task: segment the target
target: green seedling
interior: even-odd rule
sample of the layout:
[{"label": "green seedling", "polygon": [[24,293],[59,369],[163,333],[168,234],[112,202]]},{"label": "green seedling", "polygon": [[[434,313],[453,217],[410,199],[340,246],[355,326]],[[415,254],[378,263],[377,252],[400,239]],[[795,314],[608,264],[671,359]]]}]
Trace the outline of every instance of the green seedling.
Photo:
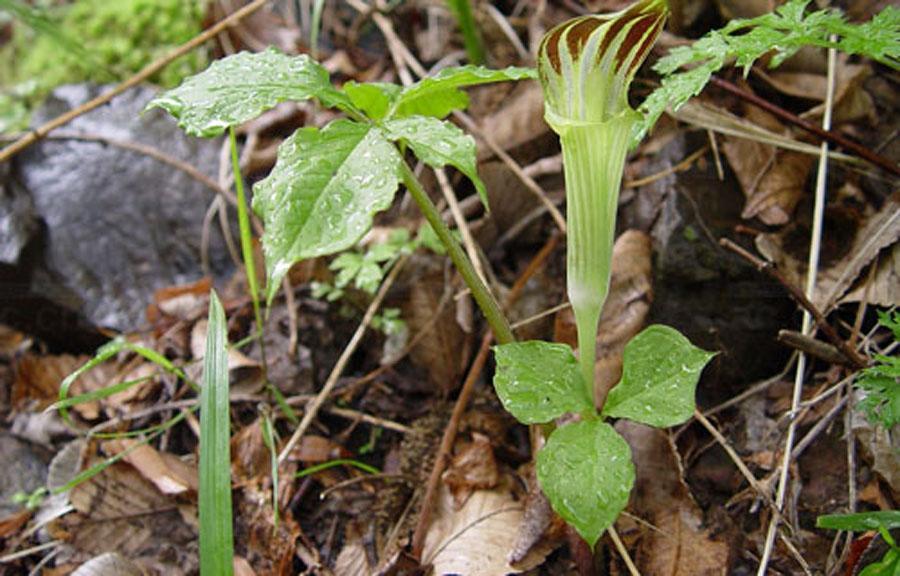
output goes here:
[{"label": "green seedling", "polygon": [[[864,395],[863,399],[857,404],[857,408],[863,412],[870,423],[874,425],[880,425],[890,431],[900,420],[900,356],[879,354],[874,356],[874,364],[860,371],[856,377],[855,385]],[[895,342],[900,342],[900,312],[895,311],[891,313],[879,312],[879,325],[892,331]]]},{"label": "green seedling", "polygon": [[[639,334],[625,348],[622,380],[610,391],[602,410],[598,414],[594,390],[595,351],[599,317],[608,292],[617,204],[626,153],[642,117],[627,104],[629,83],[663,27],[668,8],[663,0],[644,0],[615,15],[577,17],[549,31],[539,48],[538,67],[545,98],[545,119],[561,139],[567,198],[567,291],[575,315],[580,357],[566,345],[535,341],[497,346],[494,386],[506,409],[524,424],[545,424],[550,432],[545,445],[537,455],[537,477],[551,505],[592,547],[627,505],[635,477],[629,446],[605,419],[624,418],[652,426],[666,427],[687,421],[695,411],[694,394],[701,371],[714,354],[698,349],[673,328],[654,324]],[[553,423],[571,413],[580,420],[554,429]]]},{"label": "green seedling", "polygon": [[676,109],[703,91],[713,74],[732,62],[743,69],[746,76],[757,59],[770,54],[769,67],[776,67],[803,47],[810,46],[836,49],[848,54],[859,54],[896,70],[900,67],[900,8],[888,6],[869,21],[861,24],[850,24],[839,10],[831,9],[806,12],[811,0],[790,0],[773,12],[749,19],[734,19],[722,28],[710,32],[693,43],[672,49],[668,55],[656,62],[653,69],[663,76],[661,86],[644,101],[640,108],[645,113],[640,133],[648,131],[667,108]]},{"label": "green seedling", "polygon": [[889,547],[881,559],[868,565],[858,572],[858,576],[896,576],[900,571],[900,549],[889,531],[900,528],[900,511],[896,510],[842,514],[824,515],[817,518],[817,527],[822,528],[855,532],[878,531]]}]

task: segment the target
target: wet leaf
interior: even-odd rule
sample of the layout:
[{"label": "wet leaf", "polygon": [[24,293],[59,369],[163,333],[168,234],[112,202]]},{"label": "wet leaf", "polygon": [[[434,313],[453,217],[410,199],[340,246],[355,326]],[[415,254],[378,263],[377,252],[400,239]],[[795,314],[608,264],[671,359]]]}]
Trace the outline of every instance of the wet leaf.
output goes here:
[{"label": "wet leaf", "polygon": [[622,381],[610,391],[602,413],[605,417],[626,418],[656,427],[667,427],[684,422],[692,415],[695,408],[695,392],[697,383],[704,367],[715,354],[696,347],[675,329],[661,325],[652,325],[644,330],[625,346]]},{"label": "wet leaf", "polygon": [[567,413],[593,412],[593,403],[589,397],[580,374],[576,359],[567,345],[538,341],[528,341],[502,345],[494,347],[497,368],[494,378],[494,386],[506,410],[524,424],[547,423]]},{"label": "wet leaf", "polygon": [[537,455],[537,477],[554,510],[564,519],[593,547],[601,535],[616,519],[627,504],[635,478],[635,471],[628,444],[610,425],[596,419],[565,425],[552,433],[545,446]]},{"label": "wet leaf", "polygon": [[512,80],[535,79],[537,74],[534,69],[510,67],[499,71],[477,66],[464,66],[444,69],[435,76],[425,78],[403,90],[394,104],[390,117],[402,117],[414,115],[431,116],[437,118],[444,118],[453,111],[463,109],[468,105],[468,96],[459,88],[482,84]]},{"label": "wet leaf", "polygon": [[342,88],[355,106],[361,110],[370,118],[380,120],[386,115],[391,105],[401,90],[398,85],[386,83],[358,83],[354,81],[349,81],[344,84]]},{"label": "wet leaf", "polygon": [[266,230],[263,240],[268,278],[268,294],[271,299],[291,265],[300,260],[344,250],[356,243],[371,226],[373,215],[389,206],[398,185],[399,154],[379,128],[338,119],[321,130],[310,128],[299,129],[279,147],[278,161],[270,176],[254,187],[253,209],[263,218]]},{"label": "wet leaf", "polygon": [[325,106],[352,108],[349,99],[331,85],[328,73],[324,68],[306,55],[289,56],[271,48],[261,53],[242,52],[216,61],[201,73],[188,78],[179,86],[160,95],[148,104],[148,108],[161,107],[178,119],[179,126],[189,135],[204,137],[217,136],[230,126],[234,126],[250,120],[284,101],[302,101],[317,97]]},{"label": "wet leaf", "polygon": [[458,169],[472,181],[484,205],[488,205],[487,193],[484,185],[478,175],[476,157],[476,147],[474,139],[452,124],[434,118],[422,116],[413,116],[405,118],[390,120],[384,123],[384,129],[391,140],[402,141],[408,144],[419,159],[435,169],[450,165]]}]

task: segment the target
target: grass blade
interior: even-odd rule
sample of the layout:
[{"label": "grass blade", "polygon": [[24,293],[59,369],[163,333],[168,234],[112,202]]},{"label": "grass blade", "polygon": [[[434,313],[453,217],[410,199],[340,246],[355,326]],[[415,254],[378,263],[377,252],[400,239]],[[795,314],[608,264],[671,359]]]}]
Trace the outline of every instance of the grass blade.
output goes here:
[{"label": "grass blade", "polygon": [[227,335],[224,309],[213,290],[210,296],[209,315],[201,403],[200,468],[199,508],[200,522],[200,553],[201,575],[230,576],[233,571],[233,548],[231,496],[229,386],[227,363]]}]

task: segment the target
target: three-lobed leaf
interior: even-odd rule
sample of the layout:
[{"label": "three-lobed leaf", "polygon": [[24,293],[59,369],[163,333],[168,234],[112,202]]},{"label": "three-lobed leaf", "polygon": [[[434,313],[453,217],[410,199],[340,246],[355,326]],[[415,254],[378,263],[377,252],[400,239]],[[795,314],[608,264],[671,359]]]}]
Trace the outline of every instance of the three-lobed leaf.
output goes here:
[{"label": "three-lobed leaf", "polygon": [[695,391],[702,370],[715,354],[698,348],[675,329],[662,325],[652,325],[633,338],[625,347],[622,379],[608,394],[602,413],[604,417],[627,418],[634,421],[661,428],[676,425],[685,421],[691,417],[695,408]]},{"label": "three-lobed leaf", "polygon": [[273,297],[290,266],[303,259],[337,252],[351,247],[371,228],[373,215],[389,206],[399,185],[399,167],[402,159],[394,146],[377,127],[342,119],[334,121],[321,130],[310,128],[299,129],[279,146],[278,159],[270,175],[254,187],[253,208],[264,221],[263,247],[266,258],[269,301]]},{"label": "three-lobed leaf", "polygon": [[472,181],[484,205],[488,205],[487,191],[477,172],[476,145],[474,139],[453,124],[430,117],[418,115],[384,121],[383,127],[390,139],[404,142],[410,147],[418,158],[433,168],[439,168],[450,165],[455,167]]},{"label": "three-lobed leaf", "polygon": [[589,413],[594,411],[593,402],[588,396],[575,358],[570,348],[566,345],[541,341],[528,341],[499,345],[494,348],[497,367],[494,378],[494,386],[505,409],[524,425],[549,422],[567,413]]},{"label": "three-lobed leaf", "polygon": [[284,101],[302,101],[316,97],[323,105],[348,110],[353,108],[349,98],[331,85],[328,71],[306,55],[288,56],[272,48],[261,53],[243,52],[215,61],[204,71],[188,78],[179,86],[156,97],[146,106],[163,108],[178,119],[179,126],[189,135],[204,137],[217,136],[229,127],[248,121]]},{"label": "three-lobed leaf", "polygon": [[539,482],[553,509],[565,520],[593,547],[604,531],[611,526],[627,504],[635,478],[635,471],[628,444],[610,425],[597,418],[567,425],[555,430],[537,455],[536,470]]}]

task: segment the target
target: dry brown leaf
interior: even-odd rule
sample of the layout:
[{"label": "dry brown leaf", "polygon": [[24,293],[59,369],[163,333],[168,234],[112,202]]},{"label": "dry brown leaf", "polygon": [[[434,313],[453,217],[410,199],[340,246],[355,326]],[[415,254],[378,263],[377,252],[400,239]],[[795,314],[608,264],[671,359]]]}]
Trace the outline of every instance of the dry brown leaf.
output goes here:
[{"label": "dry brown leaf", "polygon": [[297,542],[301,530],[288,511],[282,515],[276,528],[273,522],[271,489],[258,483],[250,483],[237,492],[234,505],[235,536],[240,539],[236,550],[262,575],[273,576],[291,576],[297,573],[293,569],[293,559],[300,546]]},{"label": "dry brown leaf", "polygon": [[[516,87],[511,96],[505,99],[501,108],[496,112],[485,117],[481,122],[481,128],[490,139],[504,150],[510,150],[543,136],[549,132],[549,127],[544,120],[544,104],[542,91],[540,85],[534,82],[525,82]],[[491,157],[494,153],[482,142],[478,140],[478,158],[482,160]]]},{"label": "dry brown leaf", "polygon": [[454,510],[452,494],[442,485],[434,513],[434,519],[427,534],[423,550],[423,564],[432,564],[436,575],[455,574],[464,574],[468,576],[502,576],[519,573],[539,565],[552,549],[533,548],[528,557],[515,568],[509,564],[508,555],[514,543],[517,529],[523,518],[524,510],[522,503],[514,499],[507,488],[475,491],[461,509]]},{"label": "dry brown leaf", "polygon": [[682,470],[675,449],[664,431],[628,421],[622,420],[615,427],[626,439],[631,447],[637,475],[632,499],[635,514],[647,521],[659,530],[648,529],[641,538],[636,559],[643,576],[715,576],[728,574],[734,552],[728,543],[713,539],[708,529],[703,527],[703,516],[682,478]]},{"label": "dry brown leaf", "polygon": [[[748,219],[756,217],[768,225],[781,225],[787,223],[802,195],[808,172],[814,161],[810,155],[778,149],[774,146],[742,138],[725,137],[722,149],[738,179],[747,200],[741,217]],[[787,133],[777,120],[769,114],[754,107],[747,106],[744,113],[747,119],[771,131],[782,134]]]},{"label": "dry brown leaf", "polygon": [[867,278],[857,287],[852,290],[840,300],[838,304],[842,304],[865,301],[876,306],[891,307],[900,303],[900,243],[895,243],[892,248],[886,249],[879,258],[874,274],[871,279]]},{"label": "dry brown leaf", "polygon": [[199,486],[197,468],[172,454],[158,451],[151,446],[133,439],[124,438],[108,441],[103,444],[103,451],[112,456],[128,451],[123,457],[124,461],[130,464],[145,478],[153,483],[163,494],[174,495],[185,493],[189,491],[197,492]]},{"label": "dry brown leaf", "polygon": [[[887,200],[878,212],[868,217],[857,228],[855,233],[849,232],[851,239],[840,246],[842,257],[822,259],[817,279],[817,289],[812,299],[813,304],[825,314],[829,313],[840,299],[857,280],[864,268],[870,264],[882,249],[892,246],[900,237],[900,195],[896,194]],[[774,263],[790,282],[797,286],[804,286],[806,274],[806,253],[794,254],[785,248],[792,231],[788,229],[775,234],[764,234],[756,237],[756,247],[763,255]],[[826,236],[835,232],[825,229]]]},{"label": "dry brown leaf", "polygon": [[[257,393],[264,385],[263,371],[259,362],[246,356],[233,347],[229,347],[227,358],[231,391],[247,394]],[[205,356],[206,339],[208,324],[207,319],[201,319],[195,323],[191,333],[190,344],[192,356],[196,360],[200,360]],[[191,367],[199,373],[201,367],[199,361]]]},{"label": "dry brown leaf", "polygon": [[144,572],[136,565],[128,559],[117,553],[111,552],[96,556],[83,564],[76,570],[70,576],[143,576]]},{"label": "dry brown leaf", "polygon": [[[88,360],[86,356],[77,357],[69,355],[51,356],[40,356],[28,354],[20,358],[14,365],[15,379],[13,384],[11,400],[14,406],[19,406],[22,402],[33,400],[38,402],[37,408],[43,409],[58,399],[59,389],[62,380]],[[93,405],[96,412],[98,405],[95,401]]]},{"label": "dry brown leaf", "polygon": [[212,287],[211,278],[205,277],[195,282],[183,285],[168,287],[157,290],[154,294],[154,302],[147,306],[146,315],[148,322],[155,324],[165,316],[181,320],[193,320],[203,315],[208,305],[209,292]]},{"label": "dry brown leaf", "polygon": [[411,334],[415,335],[424,330],[426,334],[410,352],[410,357],[413,362],[427,371],[429,380],[434,387],[445,392],[454,389],[460,384],[459,379],[463,369],[465,342],[465,335],[454,317],[454,307],[451,302],[445,302],[442,307],[442,300],[452,298],[452,294],[447,294],[443,270],[437,270],[432,272],[428,272],[412,283],[408,300],[403,310],[403,316],[408,322]]},{"label": "dry brown leaf", "polygon": [[233,560],[233,576],[255,576],[256,574],[247,559],[240,556],[235,556]]},{"label": "dry brown leaf", "polygon": [[456,508],[460,508],[475,490],[495,488],[499,479],[499,474],[490,439],[483,434],[473,433],[472,442],[462,444],[442,476],[443,482],[451,490]]},{"label": "dry brown leaf", "polygon": [[[897,456],[898,446],[897,434],[889,432],[881,426],[874,426],[864,417],[860,414],[854,414],[852,425],[853,433],[858,440],[864,456],[871,464],[874,471],[885,480],[892,491],[895,499],[900,495],[900,460]],[[860,393],[856,392],[858,402]]]},{"label": "dry brown leaf", "polygon": [[320,463],[335,459],[350,457],[352,454],[341,445],[328,438],[316,435],[305,435],[291,453],[291,459],[310,464]]},{"label": "dry brown leaf", "polygon": [[244,427],[231,438],[232,471],[236,480],[243,481],[269,474],[271,463],[270,453],[264,442],[261,420],[258,419],[251,424]]},{"label": "dry brown leaf", "polygon": [[192,515],[190,511],[182,511],[169,496],[163,494],[128,463],[119,462],[113,464],[97,475],[75,486],[68,497],[76,512],[50,524],[49,529],[52,536],[64,540],[80,552],[91,556],[109,552],[118,552],[147,570],[177,575],[195,571],[198,566],[196,529],[186,521],[183,514]]}]

